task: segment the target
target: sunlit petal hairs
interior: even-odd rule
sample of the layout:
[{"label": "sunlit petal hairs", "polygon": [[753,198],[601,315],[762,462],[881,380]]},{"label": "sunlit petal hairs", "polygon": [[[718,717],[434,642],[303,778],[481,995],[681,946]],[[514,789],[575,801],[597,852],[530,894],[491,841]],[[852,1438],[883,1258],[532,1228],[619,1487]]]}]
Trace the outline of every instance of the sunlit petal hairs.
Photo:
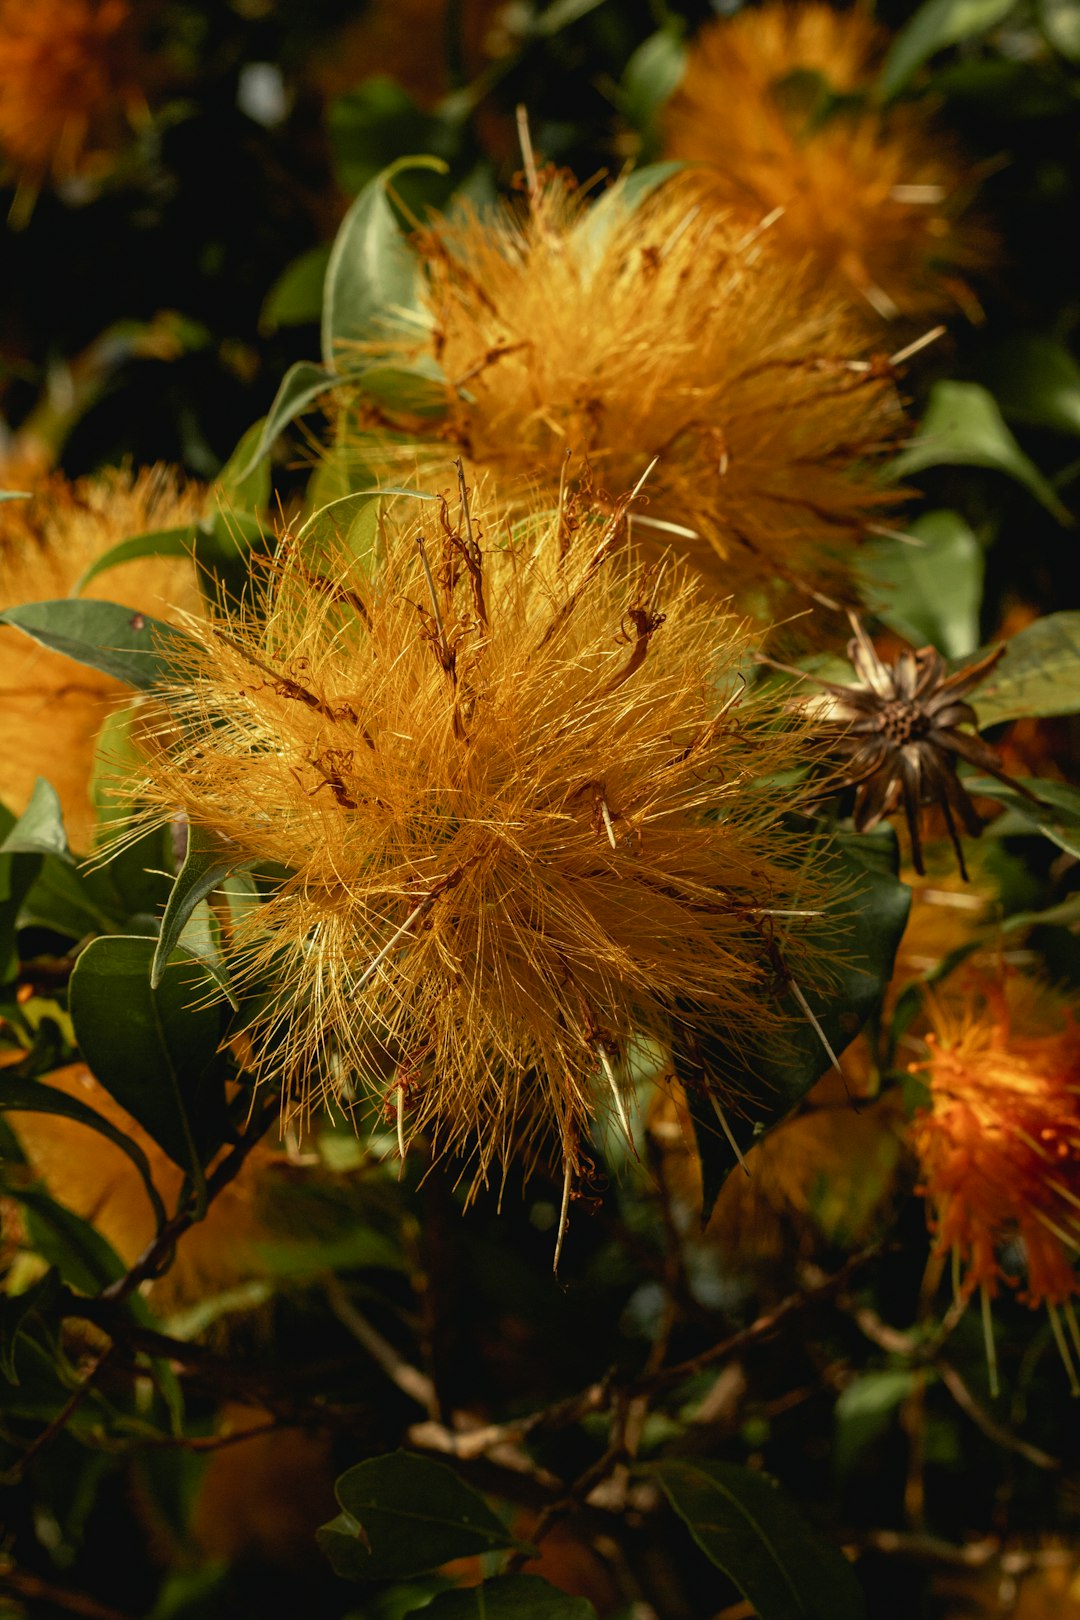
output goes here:
[{"label": "sunlit petal hairs", "polygon": [[192,621],[191,655],[166,699],[173,718],[160,729],[139,794],[169,815],[179,809],[257,872],[288,871],[229,951],[241,984],[266,996],[250,1032],[257,1073],[282,1087],[287,1113],[366,1093],[396,1124],[402,1151],[422,1132],[435,1152],[461,1153],[479,1181],[514,1155],[564,1167],[567,1189],[582,1167],[598,1114],[623,1131],[631,1068],[647,1042],[655,1056],[701,1023],[729,1039],[733,1074],[715,1077],[715,1101],[738,1105],[743,1055],[785,1036],[776,996],[792,977],[827,980],[827,944],[815,943],[817,841],[784,821],[800,796],[789,775],[806,757],[806,726],[773,700],[749,696],[741,672],[752,644],[744,626],[703,599],[676,566],[645,564],[625,547],[625,516],[538,510],[512,527],[490,500],[467,506],[397,500],[381,522],[385,561],[373,576],[344,554],[313,559],[303,536],[288,536],[250,606],[209,626]]},{"label": "sunlit petal hairs", "polygon": [[865,331],[840,299],[820,288],[818,272],[776,251],[760,221],[725,215],[706,203],[698,178],[682,174],[643,197],[632,180],[616,185],[592,206],[563,176],[534,176],[524,203],[480,214],[465,207],[435,222],[416,239],[423,266],[420,313],[410,324],[389,307],[378,318],[386,332],[360,354],[383,368],[421,365],[446,381],[430,387],[427,415],[413,415],[370,389],[351,401],[342,436],[364,435],[356,451],[369,468],[399,478],[403,470],[439,477],[449,443],[474,467],[496,471],[507,497],[533,487],[554,501],[560,488],[578,481],[612,497],[630,489],[655,460],[631,529],[638,544],[685,554],[716,594],[765,619],[821,601],[851,600],[854,547],[894,497],[879,481],[879,460],[903,425],[888,362],[867,356]]}]

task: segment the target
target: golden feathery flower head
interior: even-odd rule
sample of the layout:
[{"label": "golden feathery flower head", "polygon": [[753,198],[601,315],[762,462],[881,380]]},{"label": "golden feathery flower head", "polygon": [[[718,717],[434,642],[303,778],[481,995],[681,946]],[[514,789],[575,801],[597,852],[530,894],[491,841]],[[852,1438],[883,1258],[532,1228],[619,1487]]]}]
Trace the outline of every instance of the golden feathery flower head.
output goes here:
[{"label": "golden feathery flower head", "polygon": [[739,669],[752,644],[744,626],[703,600],[677,568],[639,564],[625,546],[623,516],[537,510],[513,530],[490,499],[458,508],[398,499],[383,516],[384,564],[372,578],[347,557],[314,574],[301,538],[286,539],[257,605],[193,629],[193,648],[163,699],[171,711],[137,796],[216,834],[235,861],[291,872],[232,945],[239,983],[273,985],[273,1000],[251,1029],[256,1071],[283,1084],[289,1113],[362,1085],[396,1120],[401,1151],[421,1131],[436,1151],[470,1154],[478,1181],[513,1154],[562,1163],[568,1188],[598,1113],[626,1123],[624,1098],[638,1041],[669,1047],[675,1030],[700,1020],[728,1032],[739,1051],[783,1037],[787,1026],[767,993],[779,973],[827,977],[827,947],[813,944],[816,842],[783,822],[799,793],[767,779],[801,763],[807,728],[776,704],[748,696]]},{"label": "golden feathery flower head", "polygon": [[[93,1223],[126,1265],[132,1265],[155,1236],[155,1216],[140,1175],[126,1153],[94,1129],[55,1113],[12,1113],[19,1142],[34,1173],[43,1180],[51,1196],[74,1213]],[[263,1229],[259,1215],[259,1187],[272,1157],[269,1150],[260,1146],[251,1153],[240,1174],[211,1202],[205,1219],[193,1225],[179,1240],[173,1265],[152,1285],[155,1305],[164,1311],[181,1307],[261,1272],[256,1246]],[[146,1156],[153,1181],[167,1206],[176,1207],[184,1179],[183,1173],[134,1119],[116,1102],[83,1063],[74,1063],[44,1076],[41,1082],[90,1107],[133,1140]]]},{"label": "golden feathery flower head", "polygon": [[[916,1115],[911,1130],[938,1254],[953,1254],[962,1296],[979,1289],[993,1297],[1002,1281],[1020,1287],[1020,1297],[1033,1307],[1046,1303],[1061,1347],[1064,1343],[1058,1307],[1076,1336],[1071,1301],[1080,1284],[1074,1264],[1080,1241],[1080,1027],[1072,1001],[1032,977],[1011,971],[981,982],[964,998],[931,998],[927,1058],[912,1069],[926,1081],[930,1103]],[[1026,1275],[1021,1285],[1002,1265],[1002,1249],[1018,1240],[1023,1248]]]},{"label": "golden feathery flower head", "polygon": [[134,8],[124,0],[0,0],[0,151],[19,178],[36,187],[50,177],[61,181],[90,170],[120,144],[132,115],[144,105],[143,72],[136,38]]},{"label": "golden feathery flower head", "polygon": [[[984,224],[961,217],[973,190],[969,169],[926,103],[883,107],[871,94],[888,38],[865,7],[771,0],[706,25],[692,46],[683,82],[667,108],[665,155],[708,164],[715,203],[762,215],[781,209],[776,235],[795,253],[811,253],[837,285],[882,317],[931,315],[955,307],[978,309],[963,279],[993,258],[994,240]],[[821,104],[830,95],[840,99],[831,109]]]},{"label": "golden feathery flower head", "polygon": [[[160,466],[136,472],[116,470],[71,482],[57,474],[43,479],[30,499],[0,502],[0,608],[68,596],[86,569],[121,540],[153,530],[193,524],[206,513],[207,491],[184,483],[170,470]],[[0,625],[0,757],[3,761],[2,802],[18,814],[26,807],[39,775],[51,782],[60,797],[70,841],[76,849],[88,848],[95,823],[89,793],[96,738],[109,712],[131,699],[129,690],[108,677],[40,647],[19,631]],[[197,608],[198,592],[194,565],[186,559],[146,558],[120,565],[89,582],[86,596],[114,601],[164,619]]]},{"label": "golden feathery flower head", "polygon": [[364,464],[379,472],[439,478],[448,443],[473,467],[495,472],[508,499],[530,488],[554,500],[569,481],[619,495],[649,473],[631,528],[639,544],[685,554],[718,596],[765,618],[821,600],[853,599],[851,572],[855,545],[896,495],[881,487],[879,461],[903,423],[888,364],[865,358],[866,333],[839,299],[818,287],[816,272],[772,251],[768,239],[745,222],[703,207],[700,185],[691,175],[670,179],[641,203],[622,181],[592,207],[564,176],[533,177],[526,203],[479,214],[464,207],[420,233],[424,312],[410,327],[400,324],[366,349],[386,362],[436,362],[447,380],[438,419],[358,402]]}]

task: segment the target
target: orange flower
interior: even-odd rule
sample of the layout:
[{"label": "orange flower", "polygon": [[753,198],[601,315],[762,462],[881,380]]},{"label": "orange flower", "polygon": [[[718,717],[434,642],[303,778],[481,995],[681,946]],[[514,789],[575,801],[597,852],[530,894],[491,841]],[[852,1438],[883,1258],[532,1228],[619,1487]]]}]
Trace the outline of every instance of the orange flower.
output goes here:
[{"label": "orange flower", "polygon": [[[791,4],[771,2],[705,26],[691,50],[685,77],[666,114],[666,155],[711,165],[714,198],[721,204],[740,206],[755,217],[783,209],[776,232],[796,253],[811,252],[840,282],[883,316],[930,314],[955,304],[971,307],[972,297],[961,278],[991,258],[994,240],[983,225],[958,219],[972,187],[962,161],[925,104],[883,108],[869,98],[886,37],[863,6],[842,10],[820,3]],[[822,108],[830,93],[850,101]]]},{"label": "orange flower", "polygon": [[[135,474],[118,471],[70,482],[58,474],[43,480],[30,500],[0,502],[0,608],[67,596],[85,569],[118,542],[141,533],[193,523],[206,511],[206,491],[181,484],[170,470],[158,467]],[[2,800],[16,814],[24,810],[39,775],[50,781],[60,795],[69,837],[77,850],[90,847],[95,818],[89,796],[96,737],[108,713],[131,697],[118,682],[44,649],[14,629],[0,625],[0,759],[3,763]],[[198,597],[194,567],[187,559],[149,558],[125,564],[92,580],[86,595],[127,604],[157,617],[169,617],[174,609],[196,609]]]},{"label": "orange flower", "polygon": [[959,1005],[932,999],[928,1057],[912,1070],[925,1076],[930,1095],[929,1106],[917,1114],[911,1130],[938,1253],[954,1253],[964,1295],[980,1288],[992,1296],[1001,1280],[1014,1282],[999,1263],[1002,1245],[1019,1238],[1026,1256],[1026,1280],[1020,1297],[1033,1306],[1057,1306],[1067,1306],[1079,1283],[1072,1260],[1080,1244],[1080,1030],[1073,1007],[1058,993],[1023,975],[1011,974],[983,985]]},{"label": "orange flower", "polygon": [[503,498],[521,502],[531,487],[554,503],[560,489],[578,479],[617,497],[647,475],[631,524],[638,544],[683,552],[717,595],[766,620],[830,593],[853,601],[852,560],[859,540],[896,495],[881,486],[877,466],[903,421],[887,368],[866,359],[866,332],[839,300],[743,221],[703,209],[700,182],[682,176],[636,206],[624,185],[615,186],[592,208],[563,177],[538,182],[524,211],[458,212],[422,234],[425,310],[407,327],[391,308],[384,313],[386,339],[366,347],[378,362],[436,364],[447,378],[438,421],[358,400],[361,427],[370,431],[357,448],[364,465],[399,480],[403,468],[437,488],[445,476],[448,444],[472,466],[498,474]]},{"label": "orange flower", "polygon": [[59,181],[88,171],[123,140],[125,122],[144,104],[138,56],[134,38],[133,12],[126,0],[0,0],[0,147],[16,174],[34,187],[51,175]]}]

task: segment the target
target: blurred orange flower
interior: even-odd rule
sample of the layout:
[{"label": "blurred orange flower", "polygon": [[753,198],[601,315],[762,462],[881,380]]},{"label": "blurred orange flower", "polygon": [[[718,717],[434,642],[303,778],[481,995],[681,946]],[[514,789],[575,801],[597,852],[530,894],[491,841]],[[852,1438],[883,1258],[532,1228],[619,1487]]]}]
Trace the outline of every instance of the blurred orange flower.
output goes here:
[{"label": "blurred orange flower", "polygon": [[965,1296],[979,1287],[992,1296],[1001,1281],[1015,1282],[1000,1264],[1002,1246],[1019,1238],[1026,1256],[1026,1280],[1020,1297],[1031,1305],[1066,1306],[1079,1287],[1073,1261],[1080,1243],[1080,1031],[1074,1008],[1061,994],[1024,975],[1010,974],[982,984],[959,1004],[932,999],[929,1008],[932,1031],[927,1037],[928,1056],[912,1070],[926,1076],[930,1105],[917,1114],[911,1132],[939,1253],[954,1253]]},{"label": "blurred orange flower", "polygon": [[126,0],[0,0],[0,149],[19,178],[37,186],[50,176],[62,180],[85,172],[122,141],[126,125],[144,104],[140,58],[134,31],[134,11]]},{"label": "blurred orange flower", "polygon": [[974,302],[963,278],[993,257],[994,239],[983,223],[960,216],[973,188],[970,173],[926,103],[884,107],[869,97],[887,38],[864,6],[841,9],[823,3],[791,4],[773,2],[706,25],[692,47],[684,80],[666,112],[666,156],[709,164],[717,202],[745,208],[754,218],[782,209],[775,231],[797,253],[809,252],[881,316],[927,315],[955,305],[971,308]]}]

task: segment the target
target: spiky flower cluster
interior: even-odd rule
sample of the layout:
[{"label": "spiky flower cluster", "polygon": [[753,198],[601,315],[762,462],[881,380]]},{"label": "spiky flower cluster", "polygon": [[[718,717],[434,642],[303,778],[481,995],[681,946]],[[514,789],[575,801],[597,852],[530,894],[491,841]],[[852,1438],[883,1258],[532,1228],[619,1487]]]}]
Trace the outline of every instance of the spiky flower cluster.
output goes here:
[{"label": "spiky flower cluster", "polygon": [[126,120],[143,102],[142,77],[134,35],[134,13],[127,0],[0,0],[0,150],[19,177],[36,186],[50,176],[62,180],[80,173],[118,144]]},{"label": "spiky flower cluster", "polygon": [[786,1028],[768,992],[790,973],[821,981],[827,948],[808,941],[816,900],[813,841],[782,824],[799,795],[767,780],[804,758],[806,727],[773,704],[746,698],[738,667],[751,645],[743,626],[703,601],[675,568],[640,565],[626,549],[623,516],[536,512],[513,532],[498,512],[398,502],[384,521],[385,563],[372,579],[347,559],[317,570],[300,539],[286,539],[257,606],[194,630],[193,651],[165,699],[172,714],[139,795],[215,833],[234,860],[291,873],[232,944],[240,981],[275,986],[252,1032],[257,1065],[302,1113],[316,1084],[341,1099],[360,1082],[396,1117],[401,1147],[424,1131],[435,1149],[471,1152],[479,1179],[514,1151],[563,1163],[568,1187],[598,1109],[621,1118],[636,1041],[667,1045],[680,1023],[704,1020],[728,1034],[735,1054],[783,1037]]},{"label": "spiky flower cluster", "polygon": [[980,1288],[992,1295],[1005,1276],[1000,1251],[1010,1240],[1022,1242],[1027,1273],[1022,1296],[1032,1305],[1067,1306],[1079,1287],[1074,1261],[1080,1242],[1080,1035],[1074,1008],[1064,997],[1029,977],[1015,973],[982,984],[977,993],[959,1001],[931,1001],[927,1059],[917,1067],[929,1087],[930,1105],[916,1116],[911,1132],[940,1253],[954,1253],[964,1293]]},{"label": "spiky flower cluster", "polygon": [[[667,183],[640,205],[622,183],[592,207],[561,177],[536,182],[526,207],[479,215],[464,208],[422,234],[424,322],[373,346],[383,359],[437,362],[446,379],[442,419],[412,417],[361,401],[360,419],[372,433],[361,448],[366,465],[394,474],[419,464],[420,478],[441,476],[448,442],[472,465],[499,474],[504,497],[533,486],[551,496],[575,478],[619,496],[651,468],[632,530],[640,543],[685,554],[718,595],[766,616],[833,596],[850,599],[853,547],[892,496],[878,482],[877,462],[901,421],[888,367],[865,358],[865,333],[847,309],[748,223],[703,207],[698,184],[686,177]],[[404,446],[386,427],[413,436]]]},{"label": "spiky flower cluster", "polygon": [[[30,499],[0,502],[0,608],[69,595],[85,570],[121,541],[148,531],[193,524],[206,512],[206,490],[182,484],[170,470],[157,466],[134,475],[120,470],[71,482],[58,475],[43,480]],[[87,848],[94,825],[88,790],[96,737],[109,711],[131,696],[120,683],[38,646],[13,628],[0,626],[0,757],[4,762],[2,802],[17,812],[25,808],[38,776],[46,777],[58,791],[73,847]],[[194,568],[187,559],[145,558],[107,571],[89,584],[86,595],[124,603],[156,617],[170,618],[175,610],[194,610],[198,596]]]},{"label": "spiky flower cluster", "polygon": [[837,285],[882,316],[923,315],[974,303],[963,279],[993,257],[993,239],[984,225],[961,216],[974,188],[961,158],[924,103],[884,108],[871,94],[888,39],[865,7],[771,0],[705,26],[690,51],[685,77],[666,113],[666,155],[709,165],[715,202],[759,215],[782,209],[776,233],[795,253],[810,253]]}]

